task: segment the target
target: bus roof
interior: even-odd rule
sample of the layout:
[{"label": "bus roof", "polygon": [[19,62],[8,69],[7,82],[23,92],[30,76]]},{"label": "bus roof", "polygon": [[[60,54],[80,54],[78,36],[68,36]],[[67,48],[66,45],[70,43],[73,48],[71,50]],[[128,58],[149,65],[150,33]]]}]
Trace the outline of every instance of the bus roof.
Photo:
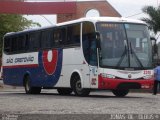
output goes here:
[{"label": "bus roof", "polygon": [[52,28],[58,26],[56,27],[60,26],[72,24],[86,21],[89,21],[94,23],[99,22],[115,22],[120,23],[118,22],[123,23],[135,23],[142,24],[146,24],[145,22],[138,20],[125,18],[123,17],[88,17],[86,18],[82,18],[75,20],[65,22],[56,24],[53,26],[45,27],[30,29],[18,32],[11,32],[6,34],[5,36],[10,36],[18,34],[22,34],[27,32],[31,32],[34,31],[47,29]]},{"label": "bus roof", "polygon": [[56,24],[56,26],[67,25],[67,24],[71,24],[79,22],[87,21],[96,22],[120,22],[125,23],[123,22],[128,23],[133,23],[146,24],[146,23],[140,20],[132,19],[130,19],[122,17],[85,17],[87,18],[82,18],[75,20],[65,22]]}]

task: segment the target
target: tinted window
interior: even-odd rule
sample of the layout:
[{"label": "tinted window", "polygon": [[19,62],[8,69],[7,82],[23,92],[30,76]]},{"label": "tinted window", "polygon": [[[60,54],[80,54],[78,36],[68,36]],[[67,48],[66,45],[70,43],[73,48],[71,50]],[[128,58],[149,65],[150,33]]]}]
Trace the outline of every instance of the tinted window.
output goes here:
[{"label": "tinted window", "polygon": [[64,28],[56,28],[55,30],[54,28],[53,38],[54,36],[53,43],[53,47],[58,47],[62,46],[64,41],[66,37],[66,29]]},{"label": "tinted window", "polygon": [[11,41],[11,52],[17,52],[18,50],[18,37],[13,37]]},{"label": "tinted window", "polygon": [[52,44],[53,40],[53,31],[51,30],[45,30],[47,31],[42,31],[41,43],[41,47],[44,48],[50,48]]},{"label": "tinted window", "polygon": [[97,50],[96,41],[95,32],[95,28],[93,24],[94,23],[89,22],[85,22],[83,23],[82,36],[83,50],[84,56],[86,60],[88,63],[89,64],[94,66],[95,65],[96,67],[97,63]]},{"label": "tinted window", "polygon": [[28,40],[26,36],[28,35],[23,34],[25,35],[17,35],[9,37],[6,37],[4,41],[4,51],[7,53],[11,53],[9,54],[13,53],[17,53],[26,52],[28,49],[29,44],[28,46]]},{"label": "tinted window", "polygon": [[24,34],[23,36],[19,36],[18,39],[18,51],[23,51],[27,50],[27,43],[26,36]]},{"label": "tinted window", "polygon": [[4,51],[7,52],[12,53],[14,52],[19,53],[31,51],[36,51],[40,49],[40,48],[44,49],[46,48],[50,48],[66,46],[75,46],[80,45],[80,24],[72,24],[74,25],[70,25],[62,27],[53,28],[45,29],[41,31],[40,30],[36,31],[28,32],[21,34],[18,33],[15,35],[5,37],[4,47]]},{"label": "tinted window", "polygon": [[35,50],[36,50],[40,48],[40,36],[41,36],[40,32],[34,32],[36,33],[31,33],[29,37],[29,50],[32,50],[30,51]]},{"label": "tinted window", "polygon": [[4,51],[7,53],[11,52],[11,38],[5,38],[4,41]]},{"label": "tinted window", "polygon": [[65,45],[79,45],[80,43],[80,24],[73,24],[75,25],[71,25],[67,27],[67,37],[65,41],[64,42]]}]

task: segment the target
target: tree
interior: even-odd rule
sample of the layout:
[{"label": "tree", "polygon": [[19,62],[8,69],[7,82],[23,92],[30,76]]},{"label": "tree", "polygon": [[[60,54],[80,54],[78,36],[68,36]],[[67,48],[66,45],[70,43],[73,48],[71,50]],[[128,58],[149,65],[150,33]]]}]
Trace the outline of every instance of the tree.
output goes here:
[{"label": "tree", "polygon": [[149,18],[142,18],[142,20],[146,22],[149,26],[150,29],[154,31],[153,32],[156,34],[159,30],[160,32],[160,6],[157,8],[156,8],[152,6],[145,6],[142,10],[143,12],[149,16]]},{"label": "tree", "polygon": [[3,42],[3,37],[6,33],[10,32],[14,32],[21,31],[25,29],[27,29],[31,27],[38,26],[40,26],[40,24],[36,23],[31,20],[27,20],[26,18],[21,15],[12,14],[12,15],[5,14],[1,14],[0,17],[0,58],[1,56],[2,51],[1,53]]}]

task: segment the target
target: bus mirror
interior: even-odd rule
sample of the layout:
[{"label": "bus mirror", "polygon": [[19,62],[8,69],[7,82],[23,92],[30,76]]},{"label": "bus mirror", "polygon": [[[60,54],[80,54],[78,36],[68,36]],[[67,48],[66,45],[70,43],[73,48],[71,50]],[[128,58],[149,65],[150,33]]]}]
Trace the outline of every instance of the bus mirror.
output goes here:
[{"label": "bus mirror", "polygon": [[150,39],[153,47],[156,43],[156,39],[154,37],[150,37]]},{"label": "bus mirror", "polygon": [[97,46],[99,48],[101,48],[100,45],[101,47],[100,42],[100,33],[98,32],[96,32],[96,36]]},{"label": "bus mirror", "polygon": [[158,53],[158,47],[157,49],[156,39],[153,37],[150,38],[152,45],[152,47],[154,55]]}]

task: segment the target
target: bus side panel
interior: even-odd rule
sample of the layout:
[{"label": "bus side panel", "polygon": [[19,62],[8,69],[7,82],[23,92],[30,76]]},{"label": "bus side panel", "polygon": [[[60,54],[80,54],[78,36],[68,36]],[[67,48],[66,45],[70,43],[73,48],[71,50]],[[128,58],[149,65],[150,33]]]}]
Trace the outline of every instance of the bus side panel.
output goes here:
[{"label": "bus side panel", "polygon": [[[36,81],[36,82],[40,82],[41,81],[37,81],[37,80],[41,80],[38,78],[39,73],[40,74],[37,68],[33,68],[27,67],[23,68],[19,67],[21,68],[16,67],[18,68],[5,68],[3,69],[4,73],[3,72],[4,76],[4,80],[3,78],[4,84],[18,86],[23,86],[24,75],[27,74],[29,75],[32,83],[35,81],[32,80],[36,80]],[[41,83],[37,83],[39,84]]]},{"label": "bus side panel", "polygon": [[[4,77],[3,78],[4,84],[16,86],[22,86],[23,84],[22,77],[23,79],[23,74],[22,70],[18,70],[18,68],[3,68],[3,75]],[[17,72],[22,73],[18,75],[17,73],[19,73]]]},{"label": "bus side panel", "polygon": [[[61,74],[62,67],[63,55],[63,50],[61,49],[54,49],[52,50],[46,50],[39,53],[39,66],[38,70],[40,71],[39,78],[40,83],[41,81],[41,86],[46,87],[54,87],[56,85],[60,78]],[[32,84],[37,86],[39,82],[36,82],[34,79],[33,81],[35,82]]]},{"label": "bus side panel", "polygon": [[22,86],[23,84],[23,79],[24,75],[26,72],[30,72],[31,74],[31,68],[33,68],[34,66],[34,68],[38,66],[38,53],[34,52],[32,53],[15,54],[9,55],[3,54],[3,80],[5,84],[9,85],[13,85]]},{"label": "bus side panel", "polygon": [[57,87],[70,87],[70,82],[72,73],[76,72],[80,75],[82,84],[82,87],[86,88],[90,88],[89,71],[89,67],[85,62],[85,61],[82,50],[80,47],[75,47],[77,48],[73,48],[63,49],[63,59],[62,76],[63,78],[59,81],[58,82],[56,86]]},{"label": "bus side panel", "polygon": [[[23,79],[25,74],[27,74],[30,76],[31,84],[32,86],[39,87],[54,87],[54,86],[58,81],[60,77],[62,66],[62,59],[63,53],[62,49],[56,49],[52,50],[41,51],[38,53],[30,53],[24,54],[26,53],[19,55],[5,56],[3,61],[4,81],[5,84],[12,85],[22,86],[23,84]],[[28,56],[33,56],[33,61],[27,61],[25,64],[24,60],[25,60],[24,58]],[[12,59],[14,63],[6,64],[7,59]],[[21,61],[19,60],[15,65],[15,60],[17,59],[21,59]],[[23,61],[22,59],[23,57]]]}]

